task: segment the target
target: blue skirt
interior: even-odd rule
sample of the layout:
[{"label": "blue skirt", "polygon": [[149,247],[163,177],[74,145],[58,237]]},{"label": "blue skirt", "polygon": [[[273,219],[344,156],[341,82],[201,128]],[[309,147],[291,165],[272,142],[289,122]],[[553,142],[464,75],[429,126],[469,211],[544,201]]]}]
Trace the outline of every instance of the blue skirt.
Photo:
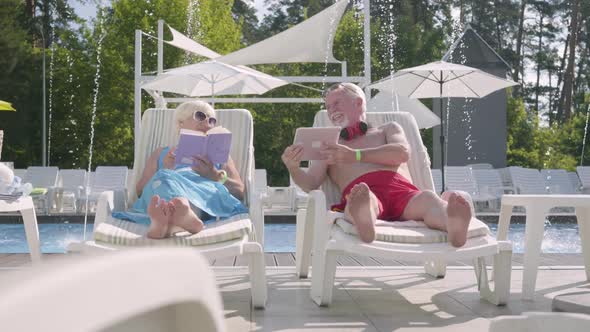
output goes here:
[{"label": "blue skirt", "polygon": [[224,185],[201,176],[189,169],[170,170],[168,169],[159,169],[145,186],[140,197],[135,203],[132,208],[127,211],[116,211],[111,215],[115,218],[127,220],[143,224],[150,224],[150,219],[146,212],[151,199],[155,195],[159,195],[161,199],[168,201],[177,197],[183,197],[187,198],[191,205],[206,213],[210,217],[203,222],[215,221],[217,218],[224,219],[239,214],[248,212],[248,209],[236,198],[232,195]]}]

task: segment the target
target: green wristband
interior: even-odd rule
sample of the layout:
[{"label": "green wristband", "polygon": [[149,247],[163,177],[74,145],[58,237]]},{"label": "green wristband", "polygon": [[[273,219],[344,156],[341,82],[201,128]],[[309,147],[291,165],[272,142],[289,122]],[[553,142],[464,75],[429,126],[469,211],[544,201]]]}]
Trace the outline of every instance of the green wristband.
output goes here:
[{"label": "green wristband", "polygon": [[228,175],[226,171],[224,170],[220,170],[221,174],[222,172],[222,177],[219,181],[220,184],[224,184],[227,180],[228,179]]},{"label": "green wristband", "polygon": [[356,152],[356,161],[359,162],[361,161],[361,150],[357,149]]}]

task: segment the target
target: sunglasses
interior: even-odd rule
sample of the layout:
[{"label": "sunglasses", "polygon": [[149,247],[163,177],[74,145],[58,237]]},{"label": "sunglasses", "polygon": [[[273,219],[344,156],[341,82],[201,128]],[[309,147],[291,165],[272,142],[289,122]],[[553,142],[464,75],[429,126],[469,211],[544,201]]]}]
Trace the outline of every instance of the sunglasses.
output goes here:
[{"label": "sunglasses", "polygon": [[215,126],[217,121],[215,117],[209,117],[208,115],[201,111],[197,111],[193,113],[193,118],[197,121],[202,122],[209,118],[208,123],[213,126]]}]

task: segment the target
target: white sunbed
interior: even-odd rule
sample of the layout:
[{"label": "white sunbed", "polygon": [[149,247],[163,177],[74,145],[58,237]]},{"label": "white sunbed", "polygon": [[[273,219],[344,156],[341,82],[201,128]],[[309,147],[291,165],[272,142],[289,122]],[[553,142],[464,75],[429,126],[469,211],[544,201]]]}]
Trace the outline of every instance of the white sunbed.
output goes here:
[{"label": "white sunbed", "polygon": [[[249,214],[241,214],[228,219],[210,223],[199,233],[192,235],[185,232],[176,234],[169,238],[157,240],[146,238],[148,226],[112,218],[112,210],[123,210],[126,204],[126,196],[115,196],[112,191],[104,191],[98,200],[92,241],[70,244],[68,251],[78,251],[90,253],[99,251],[151,246],[186,246],[194,248],[210,259],[244,255],[248,260],[251,284],[252,304],[255,308],[264,308],[266,304],[267,294],[263,245],[264,245],[264,223],[260,198],[255,194],[254,171],[253,123],[251,114],[246,110],[217,110],[218,123],[232,132],[234,138],[231,147],[231,156],[246,187],[244,203],[249,207]],[[176,145],[177,133],[173,109],[148,109],[143,113],[139,150],[135,154],[134,174],[142,174],[145,162],[151,153],[159,147]],[[128,188],[131,197],[136,197],[135,184]]]},{"label": "white sunbed", "polygon": [[447,166],[445,169],[445,183],[446,187],[445,190],[456,191],[463,191],[468,193],[478,208],[478,211],[486,208],[490,209],[498,203],[498,196],[489,192],[481,192],[477,184],[472,170],[470,166]]},{"label": "white sunbed", "polygon": [[491,319],[489,332],[552,332],[557,331],[580,332],[585,332],[590,330],[590,316],[585,314],[556,312],[525,312],[517,316],[500,316]]},{"label": "white sunbed", "polygon": [[505,186],[502,181],[501,176],[498,170],[494,169],[473,169],[473,174],[478,187],[481,193],[486,193],[491,195],[496,198],[490,202],[493,209],[497,211],[500,207],[500,200],[503,194],[512,194],[516,192],[512,186]]},{"label": "white sunbed", "polygon": [[49,209],[53,204],[53,199],[49,193],[49,189],[56,186],[58,175],[58,167],[29,166],[22,182],[27,183],[31,183],[34,188],[42,188],[47,189],[47,193],[36,195],[32,195],[33,201],[37,215],[49,214]]},{"label": "white sunbed", "polygon": [[127,201],[128,195],[127,189],[128,181],[128,168],[125,166],[97,166],[93,176],[88,182],[89,184],[86,189],[78,199],[79,210],[82,212],[86,211],[86,207],[89,213],[95,212],[98,199],[103,191],[112,191],[116,197],[121,196],[123,201]]},{"label": "white sunbed", "polygon": [[568,174],[564,169],[542,169],[540,172],[542,177],[545,181],[546,186],[551,194],[574,194],[578,193],[576,189],[572,183]]},{"label": "white sunbed", "polygon": [[581,183],[581,189],[584,194],[586,194],[590,193],[590,166],[577,166],[576,169],[579,179]]},{"label": "white sunbed", "polygon": [[54,260],[49,264],[44,264],[10,273],[5,271],[0,278],[0,320],[3,331],[78,331],[82,332],[99,331],[109,332],[202,331],[226,331],[221,295],[218,291],[214,275],[203,256],[192,250],[176,248],[151,248],[147,250],[133,250],[89,257],[66,257]]},{"label": "white sunbed", "polygon": [[[334,184],[328,178],[322,186],[322,190],[315,190],[310,193],[307,209],[299,211],[297,215],[297,235],[296,262],[298,275],[303,278],[308,276],[310,259],[312,262],[312,276],[311,297],[319,305],[331,305],[336,269],[336,257],[343,253],[400,260],[423,261],[427,273],[441,277],[446,274],[446,262],[461,259],[474,259],[475,273],[481,296],[494,304],[505,304],[509,296],[512,248],[511,243],[506,241],[496,241],[485,224],[474,217],[471,221],[467,243],[462,248],[456,248],[447,243],[446,233],[426,228],[422,222],[391,223],[378,221],[377,240],[370,244],[364,243],[358,238],[352,225],[341,219],[344,214],[327,210],[331,204],[340,201],[340,194]],[[392,113],[368,113],[368,123],[375,125],[394,120],[402,126],[408,139],[412,153],[409,162],[401,168],[401,173],[407,165],[409,177],[417,187],[423,190],[434,190],[428,154],[423,144],[414,118],[409,113],[396,112]],[[490,289],[484,258],[493,256],[495,290]],[[317,113],[313,126],[325,126],[329,124],[325,110]]]},{"label": "white sunbed", "polygon": [[87,171],[82,169],[61,169],[59,171],[57,185],[49,190],[49,194],[53,199],[54,203],[51,207],[51,212],[64,213],[76,213],[78,210],[78,199],[84,194],[87,178]]}]

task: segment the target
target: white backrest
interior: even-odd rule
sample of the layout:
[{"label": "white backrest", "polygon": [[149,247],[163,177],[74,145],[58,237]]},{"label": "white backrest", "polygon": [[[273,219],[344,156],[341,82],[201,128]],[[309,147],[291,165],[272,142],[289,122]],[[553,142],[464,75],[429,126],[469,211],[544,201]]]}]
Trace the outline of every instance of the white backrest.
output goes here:
[{"label": "white backrest", "polygon": [[477,195],[479,191],[474,178],[471,167],[467,166],[448,166],[444,168],[445,172],[445,190],[457,190],[464,191],[472,195]]},{"label": "white backrest", "polygon": [[[417,187],[422,190],[429,190],[434,191],[434,185],[430,168],[430,160],[427,150],[422,141],[418,127],[412,114],[405,112],[369,112],[367,115],[367,122],[371,125],[376,127],[389,122],[395,121],[403,128],[410,147],[410,158],[408,162],[400,166],[400,173],[408,178]],[[329,205],[340,201],[341,197],[341,193],[335,184],[328,178],[323,184],[322,189],[326,195],[326,203]],[[332,126],[328,118],[326,110],[322,110],[315,114],[313,127],[321,127]]]},{"label": "white backrest", "polygon": [[578,193],[580,190],[581,185],[582,185],[580,180],[576,172],[567,172],[569,177],[570,181],[574,187],[574,188]]},{"label": "white backrest", "polygon": [[97,166],[95,172],[94,182],[91,188],[92,192],[100,192],[110,190],[122,189],[126,188],[127,183],[128,169],[126,166]]},{"label": "white backrest", "polygon": [[[492,190],[495,188],[500,188],[504,186],[499,172],[494,169],[473,169],[473,174],[476,182],[480,191],[481,192],[485,192],[484,188],[486,187]],[[488,192],[492,192],[489,189]]]},{"label": "white backrest", "polygon": [[440,169],[432,169],[431,171],[433,179],[435,190],[436,193],[441,193],[442,191],[442,173]]},{"label": "white backrest", "polygon": [[555,194],[576,194],[576,189],[572,184],[567,172],[563,169],[541,169],[541,175],[545,181],[546,185],[549,189],[550,193]]},{"label": "white backrest", "polygon": [[23,180],[25,179],[26,174],[27,170],[25,169],[14,169],[13,172],[15,176],[17,176]]},{"label": "white backrest", "polygon": [[59,172],[57,186],[63,188],[76,188],[81,186],[84,187],[86,186],[86,181],[87,171],[82,169],[60,169]]},{"label": "white backrest", "polygon": [[255,191],[258,192],[266,192],[267,188],[267,176],[266,169],[255,169]]},{"label": "white backrest", "polygon": [[42,188],[52,187],[56,185],[58,176],[58,167],[29,166],[24,178],[24,182],[29,182],[35,187],[44,187]]},{"label": "white backrest", "polygon": [[493,167],[491,164],[487,163],[477,163],[475,164],[471,164],[465,165],[471,167],[471,169],[475,170],[478,169],[493,169]]},{"label": "white backrest", "polygon": [[510,171],[510,167],[504,167],[506,168],[501,168],[497,169],[497,170],[500,175],[502,182],[503,185],[507,187],[514,187],[514,183],[513,185],[511,174]]},{"label": "white backrest", "polygon": [[[246,109],[216,109],[216,116],[219,124],[232,132],[232,142],[230,154],[246,188],[244,202],[248,205],[249,200],[248,191],[254,183],[254,158],[253,135],[253,122],[251,114]],[[135,186],[137,181],[141,178],[146,161],[155,149],[160,147],[173,146],[177,144],[178,140],[178,131],[174,119],[174,109],[148,109],[143,113],[139,147],[139,151],[135,152],[134,168],[135,182],[132,186],[128,188],[131,197],[136,198]]]},{"label": "white backrest", "polygon": [[588,188],[590,188],[590,166],[577,166],[576,169],[579,179],[583,187]]},{"label": "white backrest", "polygon": [[510,172],[513,183],[515,188],[519,194],[547,194],[548,192],[545,182],[538,170],[534,169],[518,167],[509,167]]}]

